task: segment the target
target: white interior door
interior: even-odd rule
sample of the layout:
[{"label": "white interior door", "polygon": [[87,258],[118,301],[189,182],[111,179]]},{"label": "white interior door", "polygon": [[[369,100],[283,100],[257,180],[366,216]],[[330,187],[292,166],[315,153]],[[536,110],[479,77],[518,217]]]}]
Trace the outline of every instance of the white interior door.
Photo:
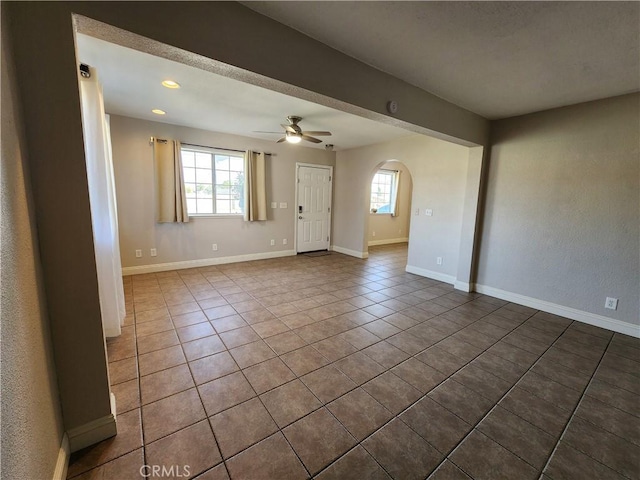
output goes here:
[{"label": "white interior door", "polygon": [[329,249],[331,206],[332,181],[331,177],[332,171],[331,167],[319,166],[308,166],[298,165],[297,186],[297,253]]}]

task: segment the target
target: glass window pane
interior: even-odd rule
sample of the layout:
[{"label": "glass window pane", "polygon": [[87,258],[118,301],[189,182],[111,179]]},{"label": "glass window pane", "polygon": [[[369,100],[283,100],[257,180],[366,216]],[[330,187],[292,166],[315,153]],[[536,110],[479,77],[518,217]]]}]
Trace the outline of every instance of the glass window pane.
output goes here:
[{"label": "glass window pane", "polygon": [[195,184],[191,183],[185,183],[185,187],[186,197],[189,198],[195,198],[196,186]]},{"label": "glass window pane", "polygon": [[216,170],[229,170],[229,166],[230,162],[228,156],[215,155],[215,166]]},{"label": "glass window pane", "polygon": [[228,171],[224,171],[216,170],[216,184],[221,185],[230,185],[231,183],[230,178],[230,174]]},{"label": "glass window pane", "polygon": [[230,170],[233,170],[241,172],[244,171],[244,158],[240,157],[230,157]]},{"label": "glass window pane", "polygon": [[195,157],[196,155],[196,167],[201,168],[206,168],[211,169],[211,155],[207,153],[196,152]]},{"label": "glass window pane", "polygon": [[195,199],[189,199],[188,197],[187,202],[187,210],[189,214],[193,214],[197,213],[197,204]]},{"label": "glass window pane", "polygon": [[244,183],[244,176],[242,172],[237,172],[233,171],[231,172],[230,173],[230,177],[231,183],[235,185]]},{"label": "glass window pane", "polygon": [[212,175],[212,171],[209,169],[202,169],[198,168],[197,170],[196,168],[196,181],[199,183],[207,183],[212,184],[213,182]]},{"label": "glass window pane", "polygon": [[216,203],[217,208],[217,212],[216,213],[220,214],[231,213],[230,202],[227,200],[217,200]]},{"label": "glass window pane", "polygon": [[187,182],[191,183],[195,183],[196,179],[195,174],[195,169],[191,168],[184,168],[183,170],[185,183]]},{"label": "glass window pane", "polygon": [[229,185],[216,185],[216,194],[219,195],[230,195],[232,192],[232,187]]},{"label": "glass window pane", "polygon": [[211,199],[197,199],[197,213],[213,213],[213,204]]},{"label": "glass window pane", "polygon": [[198,184],[197,187],[197,197],[200,198],[212,198],[213,194],[213,186],[210,184]]},{"label": "glass window pane", "polygon": [[195,165],[195,158],[194,153],[195,152],[182,150],[181,152],[181,156],[183,165],[183,167],[194,167]]}]

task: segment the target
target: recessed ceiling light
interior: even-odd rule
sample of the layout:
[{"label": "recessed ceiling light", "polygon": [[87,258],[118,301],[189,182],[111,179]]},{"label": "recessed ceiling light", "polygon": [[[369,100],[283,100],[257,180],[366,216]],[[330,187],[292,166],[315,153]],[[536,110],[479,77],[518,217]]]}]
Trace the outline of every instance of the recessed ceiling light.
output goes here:
[{"label": "recessed ceiling light", "polygon": [[166,112],[160,109],[154,109],[153,108],[152,113],[159,115],[165,115],[166,113]]},{"label": "recessed ceiling light", "polygon": [[164,80],[161,84],[167,88],[174,89],[178,89],[180,88],[180,84],[172,80]]}]

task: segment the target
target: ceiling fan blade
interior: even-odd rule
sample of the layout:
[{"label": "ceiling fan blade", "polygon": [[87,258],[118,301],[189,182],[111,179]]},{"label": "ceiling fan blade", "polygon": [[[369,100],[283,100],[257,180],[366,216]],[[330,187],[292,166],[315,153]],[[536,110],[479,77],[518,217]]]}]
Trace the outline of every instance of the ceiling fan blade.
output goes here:
[{"label": "ceiling fan blade", "polygon": [[321,143],[322,141],[322,140],[303,134],[302,133],[301,138],[304,140],[315,143]]},{"label": "ceiling fan blade", "polygon": [[279,141],[278,139],[276,143],[281,143],[285,141],[286,139],[286,137],[283,137],[279,139]]},{"label": "ceiling fan blade", "polygon": [[299,133],[290,125],[281,124],[281,125],[285,130],[290,132],[293,133]]},{"label": "ceiling fan blade", "polygon": [[253,131],[253,133],[257,133],[272,134],[282,134],[282,132],[263,131]]},{"label": "ceiling fan blade", "polygon": [[303,135],[307,135],[324,136],[331,136],[332,134],[331,132],[325,131],[306,131],[302,132]]}]

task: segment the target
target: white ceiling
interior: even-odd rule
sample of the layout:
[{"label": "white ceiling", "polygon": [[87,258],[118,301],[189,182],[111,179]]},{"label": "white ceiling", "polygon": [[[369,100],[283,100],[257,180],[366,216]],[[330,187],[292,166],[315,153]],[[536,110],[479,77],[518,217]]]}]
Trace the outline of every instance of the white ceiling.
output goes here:
[{"label": "white ceiling", "polygon": [[640,86],[640,2],[436,2],[270,1],[266,2],[243,2],[247,7],[287,25],[344,53],[489,119],[503,118],[638,91]]},{"label": "white ceiling", "polygon": [[[79,60],[96,68],[103,87],[105,108],[108,113],[214,131],[276,141],[283,135],[276,134],[260,134],[253,131],[265,131],[282,132],[280,124],[287,123],[286,115],[295,115],[304,117],[300,124],[303,130],[330,130],[333,135],[329,137],[321,137],[323,144],[301,143],[306,147],[324,148],[324,144],[333,144],[337,150],[372,144],[414,134],[405,130],[377,122],[212,73],[203,70],[120,46],[82,34],[77,34]],[[180,83],[181,89],[172,90],[162,87],[161,82],[166,79],[171,79]],[[155,108],[167,111],[165,116],[157,116],[150,111]]]}]

